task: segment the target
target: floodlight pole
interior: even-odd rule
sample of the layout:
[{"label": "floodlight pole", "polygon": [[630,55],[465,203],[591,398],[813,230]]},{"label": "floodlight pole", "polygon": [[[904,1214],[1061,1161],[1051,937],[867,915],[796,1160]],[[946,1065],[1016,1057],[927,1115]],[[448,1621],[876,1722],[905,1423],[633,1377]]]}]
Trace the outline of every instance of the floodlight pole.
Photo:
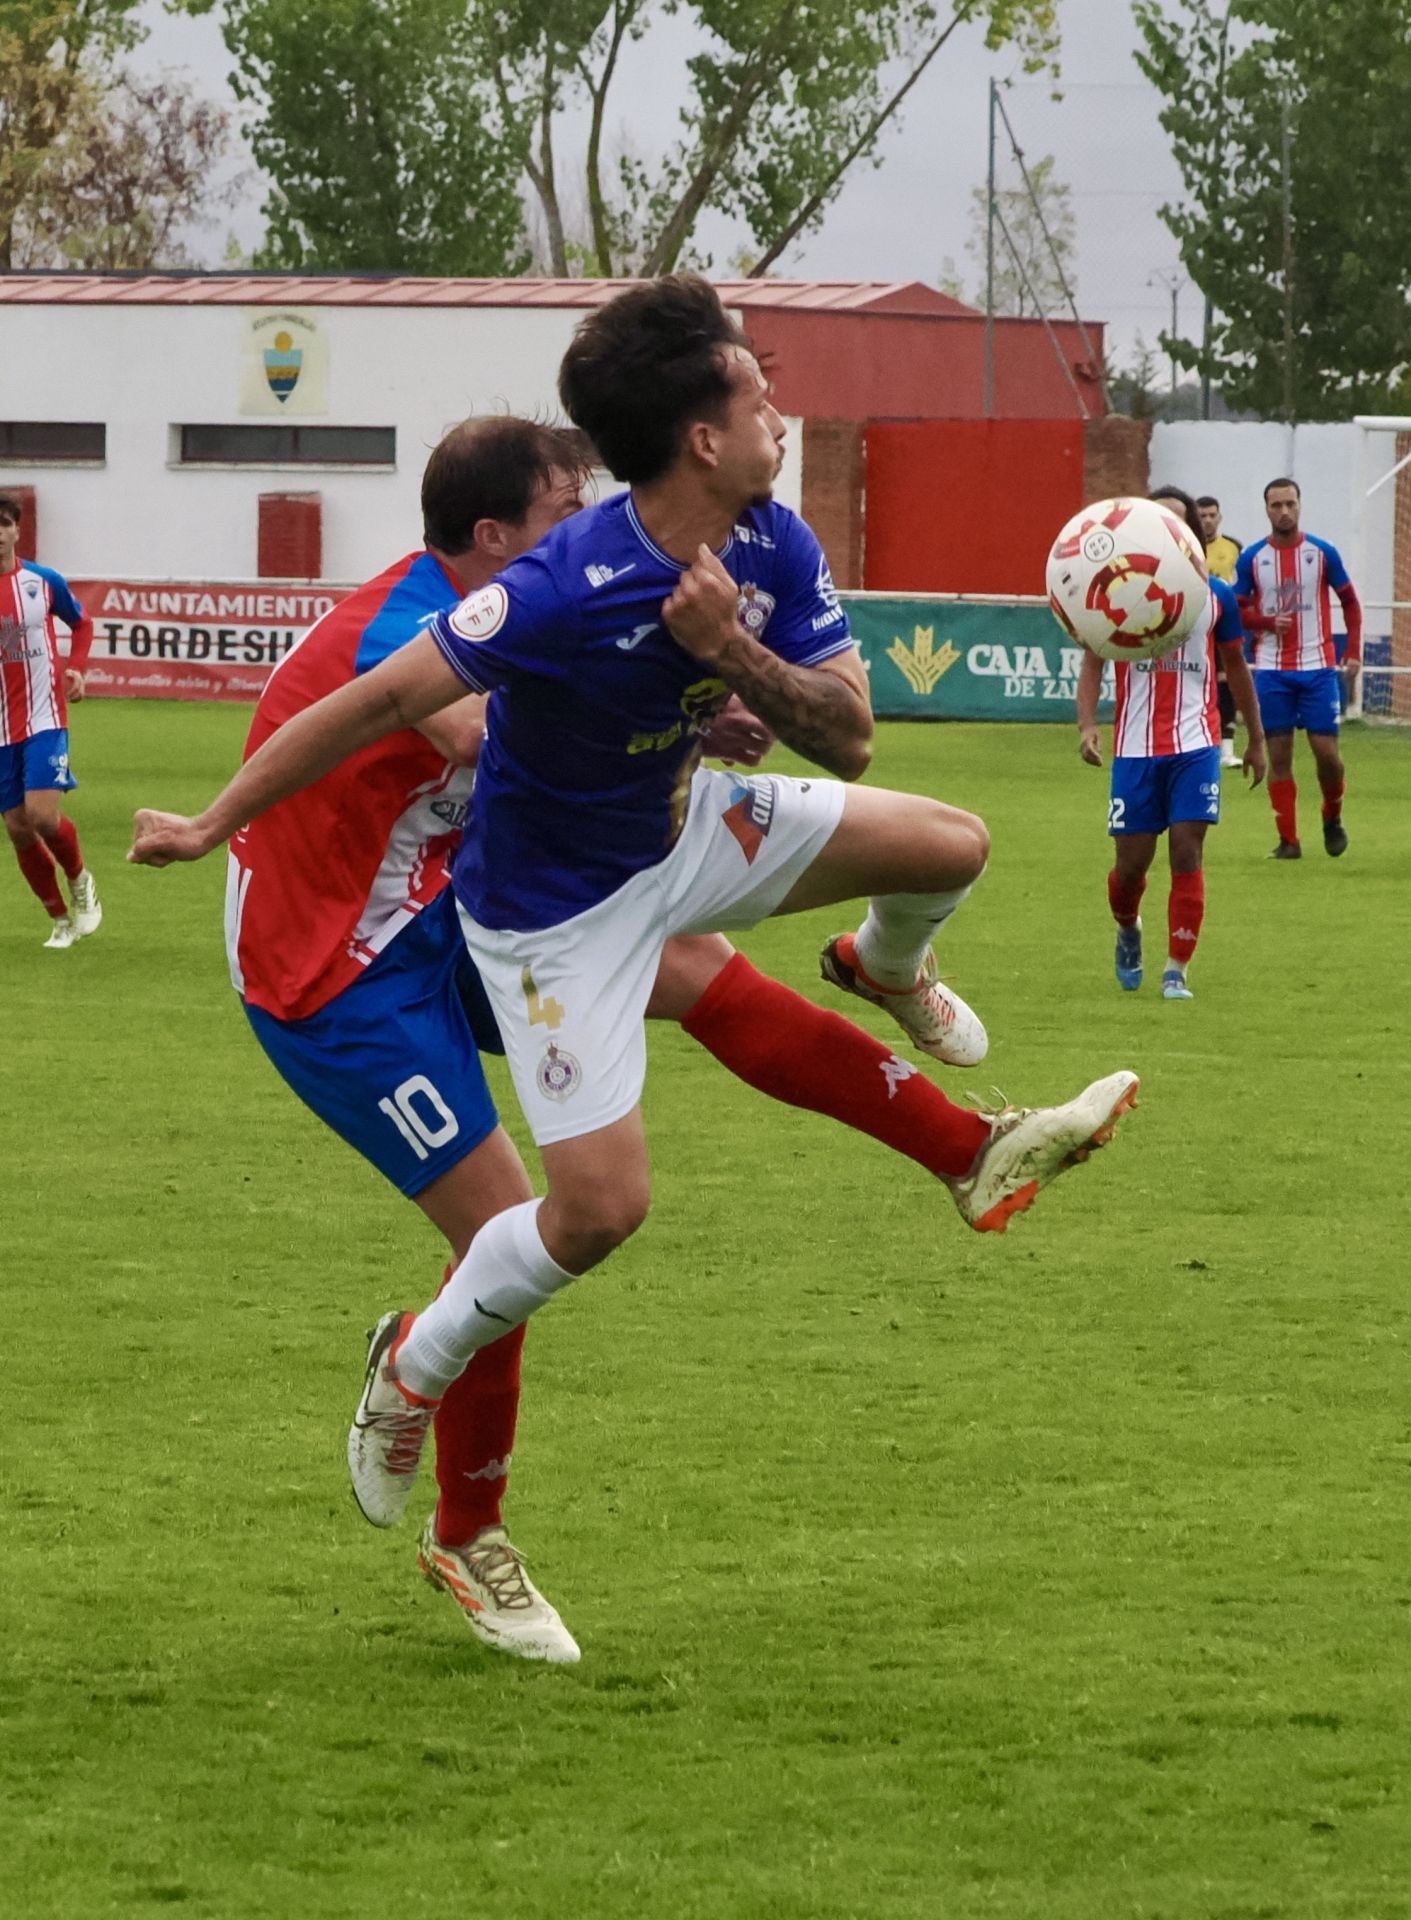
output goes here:
[{"label": "floodlight pole", "polygon": [[995,398],[995,261],[996,173],[997,115],[998,87],[992,76],[989,83],[987,196],[984,358],[984,414],[987,419],[993,418]]}]

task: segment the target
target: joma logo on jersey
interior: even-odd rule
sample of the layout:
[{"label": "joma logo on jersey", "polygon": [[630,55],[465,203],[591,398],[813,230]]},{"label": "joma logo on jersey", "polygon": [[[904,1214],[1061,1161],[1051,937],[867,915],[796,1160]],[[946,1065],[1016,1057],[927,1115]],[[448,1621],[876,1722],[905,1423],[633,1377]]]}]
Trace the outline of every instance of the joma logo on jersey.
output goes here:
[{"label": "joma logo on jersey", "polygon": [[752,865],[762,844],[770,829],[775,805],[775,793],[772,781],[763,780],[732,789],[732,803],[722,815],[723,822],[742,849],[747,865]]}]

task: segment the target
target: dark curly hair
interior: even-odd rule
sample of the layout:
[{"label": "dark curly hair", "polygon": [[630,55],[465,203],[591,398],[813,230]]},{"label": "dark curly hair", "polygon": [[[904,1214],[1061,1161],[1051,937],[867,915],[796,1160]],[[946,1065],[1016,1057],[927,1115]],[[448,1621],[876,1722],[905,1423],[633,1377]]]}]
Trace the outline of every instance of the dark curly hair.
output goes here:
[{"label": "dark curly hair", "polygon": [[713,287],[695,275],[677,275],[643,283],[621,293],[589,315],[579,326],[560,366],[559,395],[566,414],[588,435],[611,474],[630,485],[649,484],[668,470],[678,455],[690,426],[699,420],[723,421],[732,390],[723,348],[748,345],[747,337],[727,313]]},{"label": "dark curly hair", "polygon": [[1151,491],[1148,497],[1155,502],[1176,501],[1183,509],[1185,521],[1192,535],[1204,551],[1208,545],[1201,523],[1196,499],[1181,488],[1171,485],[1163,485]]}]

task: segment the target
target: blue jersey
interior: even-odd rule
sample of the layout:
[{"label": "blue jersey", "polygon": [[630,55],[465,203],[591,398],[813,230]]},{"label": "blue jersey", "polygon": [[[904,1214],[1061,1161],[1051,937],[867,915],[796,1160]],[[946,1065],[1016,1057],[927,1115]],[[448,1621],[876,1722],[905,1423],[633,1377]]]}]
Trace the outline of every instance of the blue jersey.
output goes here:
[{"label": "blue jersey", "polygon": [[[698,736],[727,696],[726,684],[673,642],[661,609],[685,569],[651,542],[627,493],[562,521],[540,545],[428,628],[456,673],[475,691],[492,694],[469,824],[452,871],[456,892],[474,919],[493,930],[533,931],[560,924],[600,901],[667,855],[683,824],[692,774],[702,755]],[[739,617],[749,632],[790,665],[813,666],[852,647],[848,625],[816,536],[793,512],[770,502],[742,513],[719,557],[739,586]]]}]

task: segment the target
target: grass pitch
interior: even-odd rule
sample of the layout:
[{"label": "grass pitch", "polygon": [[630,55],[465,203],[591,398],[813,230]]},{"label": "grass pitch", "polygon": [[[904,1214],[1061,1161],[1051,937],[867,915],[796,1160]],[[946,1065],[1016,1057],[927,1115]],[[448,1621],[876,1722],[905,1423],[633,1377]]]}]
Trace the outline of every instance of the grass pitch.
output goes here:
[{"label": "grass pitch", "polygon": [[[220,862],[160,875],[120,863],[133,806],[196,807],[234,766],[245,710],[90,703],[75,716],[76,816],[108,910],[103,932],[66,955],[42,951],[43,919],[14,869],[0,862],[4,1292],[10,1368],[0,1480],[4,1525],[0,1909],[19,1920],[183,1912],[216,1920],[347,1920],[351,1916],[941,1916],[943,1920],[1402,1920],[1411,1913],[1406,1212],[1411,739],[1357,730],[1348,737],[1350,854],[1321,855],[1304,758],[1305,861],[1272,865],[1268,802],[1232,790],[1209,852],[1210,907],[1188,1006],[1116,990],[1104,893],[1106,777],[1079,765],[1070,728],[883,728],[874,778],[978,808],[995,835],[990,874],[944,937],[944,965],[988,1021],[994,1052],[978,1076],[1026,1102],[1047,1102],[1122,1064],[1143,1073],[1143,1103],[1110,1150],[1061,1183],[1002,1239],[967,1234],[940,1188],[871,1142],[762,1102],[673,1030],[655,1032],[648,1096],[657,1210],[633,1244],[534,1323],[512,1494],[512,1529],[586,1651],[580,1668],[543,1670],[484,1652],[414,1570],[414,1529],[376,1534],[349,1502],[342,1453],[372,1316],[431,1291],[441,1260],[432,1230],[284,1091],[248,1036],[223,975]],[[744,942],[756,961],[820,998],[813,952],[846,913],[776,922]],[[1164,885],[1148,895],[1149,965],[1162,955]]]}]

